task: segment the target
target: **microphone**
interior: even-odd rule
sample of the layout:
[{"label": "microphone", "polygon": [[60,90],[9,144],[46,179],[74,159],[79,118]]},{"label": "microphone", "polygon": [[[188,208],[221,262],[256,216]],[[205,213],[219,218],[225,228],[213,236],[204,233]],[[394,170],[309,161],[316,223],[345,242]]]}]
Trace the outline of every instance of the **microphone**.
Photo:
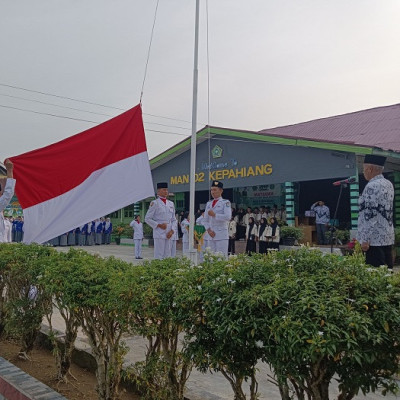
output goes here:
[{"label": "microphone", "polygon": [[335,186],[339,186],[343,184],[348,184],[352,183],[357,182],[357,178],[355,177],[350,177],[345,179],[333,182],[334,187]]}]

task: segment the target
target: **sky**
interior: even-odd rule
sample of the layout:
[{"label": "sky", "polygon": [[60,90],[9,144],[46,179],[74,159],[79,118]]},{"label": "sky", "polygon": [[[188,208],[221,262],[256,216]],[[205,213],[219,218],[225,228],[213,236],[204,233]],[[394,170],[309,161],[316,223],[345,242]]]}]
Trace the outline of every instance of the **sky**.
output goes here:
[{"label": "sky", "polygon": [[[138,104],[144,82],[142,103],[149,158],[153,157],[191,135],[194,41],[195,0],[159,0],[151,47],[150,40],[158,0],[2,0],[0,31],[0,160],[48,145],[90,128]],[[208,124],[222,127],[257,131],[370,108],[400,103],[400,23],[400,0],[208,0],[200,0],[198,130]]]}]

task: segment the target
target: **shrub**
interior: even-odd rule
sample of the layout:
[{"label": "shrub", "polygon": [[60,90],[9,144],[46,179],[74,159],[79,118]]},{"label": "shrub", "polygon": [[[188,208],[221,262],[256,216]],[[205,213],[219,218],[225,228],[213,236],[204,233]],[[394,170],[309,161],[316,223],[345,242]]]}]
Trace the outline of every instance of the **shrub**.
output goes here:
[{"label": "shrub", "polygon": [[[78,268],[80,252],[70,249],[69,253],[61,253],[55,252],[54,256],[48,262],[41,278],[41,282],[52,301],[52,307],[48,309],[46,316],[50,330],[49,335],[53,348],[53,353],[56,359],[57,379],[61,381],[68,381],[68,376],[70,373],[70,368],[72,361],[72,356],[79,326],[80,326],[76,309],[68,305],[68,284],[64,277],[70,275],[71,271]],[[57,337],[59,333],[53,330],[52,323],[53,308],[57,309],[65,324],[64,340],[62,344]]]},{"label": "shrub", "polygon": [[292,238],[298,240],[300,240],[303,236],[303,232],[300,228],[292,226],[282,226],[280,229],[280,234],[281,238]]},{"label": "shrub", "polygon": [[32,349],[46,311],[51,307],[51,300],[41,284],[40,279],[47,261],[53,252],[52,249],[37,245],[11,244],[0,244],[0,266],[2,292],[1,311],[5,320],[0,324],[4,325],[7,332],[20,338],[21,344],[19,355],[20,358],[29,359],[29,354]]},{"label": "shrub", "polygon": [[400,316],[398,312],[400,296],[400,289],[385,268],[379,269],[367,269],[362,256],[344,257],[326,255],[314,250],[302,249],[296,252],[281,252],[267,256],[267,267],[270,271],[270,280],[262,281],[251,289],[243,300],[249,306],[248,313],[253,318],[265,319],[263,325],[255,327],[255,338],[262,344],[264,360],[273,368],[285,399],[290,399],[287,381],[292,384],[298,399],[308,398],[318,400],[329,398],[329,385],[335,373],[339,382],[340,393],[338,399],[351,399],[361,390],[364,394],[383,386],[384,390],[396,392],[397,386],[392,376],[398,369],[398,360],[400,349],[397,342],[400,326]]},{"label": "shrub", "polygon": [[181,313],[182,308],[177,298],[178,294],[186,290],[187,284],[186,274],[190,267],[189,261],[185,258],[175,258],[163,260],[153,260],[131,270],[127,277],[126,291],[123,295],[124,300],[129,306],[129,314],[131,318],[131,328],[148,339],[147,351],[145,361],[135,364],[130,372],[145,398],[152,399],[159,399],[183,400],[184,387],[191,370],[191,364],[179,347],[179,336],[183,331],[183,321],[187,315]]},{"label": "shrub", "polygon": [[72,255],[72,267],[65,270],[62,278],[64,291],[63,298],[67,308],[75,311],[77,319],[83,331],[86,335],[97,365],[96,373],[98,394],[100,399],[113,400],[118,398],[119,385],[121,377],[123,358],[127,348],[121,343],[122,334],[128,330],[126,308],[121,295],[121,288],[125,286],[125,280],[121,278],[126,274],[127,269],[133,266],[112,257],[105,259],[84,252],[71,249]]}]

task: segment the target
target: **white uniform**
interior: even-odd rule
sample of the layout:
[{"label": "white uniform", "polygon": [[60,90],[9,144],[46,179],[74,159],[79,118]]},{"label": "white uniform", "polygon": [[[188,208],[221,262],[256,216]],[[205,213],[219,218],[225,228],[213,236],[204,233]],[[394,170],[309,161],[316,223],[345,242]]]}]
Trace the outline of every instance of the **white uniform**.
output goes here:
[{"label": "white uniform", "polygon": [[182,250],[184,255],[188,256],[189,252],[189,228],[190,224],[188,220],[185,218],[181,223],[181,229],[183,234],[182,241],[182,246],[183,244]]},{"label": "white uniform", "polygon": [[[226,258],[228,255],[228,245],[229,241],[228,228],[228,224],[231,219],[232,213],[231,204],[229,200],[219,197],[213,208],[213,200],[211,200],[207,203],[204,215],[203,224],[207,230],[209,229],[215,233],[215,236],[209,238],[208,244],[212,252],[221,252]],[[208,213],[211,209],[216,215],[212,218]]]},{"label": "white uniform", "polygon": [[271,243],[279,243],[280,241],[280,229],[278,225],[276,228],[274,238],[272,238],[272,227],[269,225],[268,224],[266,228],[264,231],[264,235],[267,237],[271,237]]},{"label": "white uniform", "polygon": [[133,229],[133,237],[135,249],[135,258],[137,259],[142,258],[142,243],[144,235],[143,234],[143,224],[138,222],[134,219],[130,224],[130,225]]},{"label": "white uniform", "polygon": [[2,196],[0,198],[0,244],[1,242],[5,242],[8,240],[5,236],[5,225],[4,221],[3,210],[7,207],[11,200],[14,194],[14,192],[16,180],[12,178],[7,178],[7,179]]},{"label": "white uniform", "polygon": [[4,218],[4,223],[5,227],[4,236],[3,235],[4,242],[12,242],[12,225],[11,221],[7,218],[5,220]]},{"label": "white uniform", "polygon": [[243,217],[242,221],[242,225],[246,226],[246,228],[249,223],[249,218],[252,217],[255,221],[255,217],[254,213],[246,213]]},{"label": "white uniform", "polygon": [[[173,202],[167,199],[165,205],[164,203],[160,197],[152,201],[145,217],[145,222],[153,228],[154,248],[154,259],[162,259],[171,257],[171,238],[167,239],[167,235],[169,231],[173,230],[176,219],[175,214],[175,207]],[[164,230],[156,226],[163,223],[167,224],[167,228]]]},{"label": "white uniform", "polygon": [[171,257],[176,257],[176,253],[177,241],[179,240],[178,229],[178,220],[176,219],[173,225],[174,234],[172,235],[171,240]]}]

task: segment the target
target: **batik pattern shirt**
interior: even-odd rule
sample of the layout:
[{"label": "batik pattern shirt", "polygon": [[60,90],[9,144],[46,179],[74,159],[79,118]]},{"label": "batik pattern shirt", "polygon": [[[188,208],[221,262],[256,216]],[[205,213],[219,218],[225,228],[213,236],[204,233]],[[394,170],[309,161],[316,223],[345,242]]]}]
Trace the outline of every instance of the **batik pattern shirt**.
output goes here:
[{"label": "batik pattern shirt", "polygon": [[318,205],[311,205],[311,210],[315,212],[316,218],[316,224],[328,224],[330,221],[330,212],[329,208],[325,205],[322,206]]},{"label": "batik pattern shirt", "polygon": [[393,209],[394,189],[392,183],[380,174],[370,180],[364,189],[362,194],[359,198],[359,206],[358,229],[357,240],[361,243],[369,243],[370,246],[385,246],[394,244]]}]

